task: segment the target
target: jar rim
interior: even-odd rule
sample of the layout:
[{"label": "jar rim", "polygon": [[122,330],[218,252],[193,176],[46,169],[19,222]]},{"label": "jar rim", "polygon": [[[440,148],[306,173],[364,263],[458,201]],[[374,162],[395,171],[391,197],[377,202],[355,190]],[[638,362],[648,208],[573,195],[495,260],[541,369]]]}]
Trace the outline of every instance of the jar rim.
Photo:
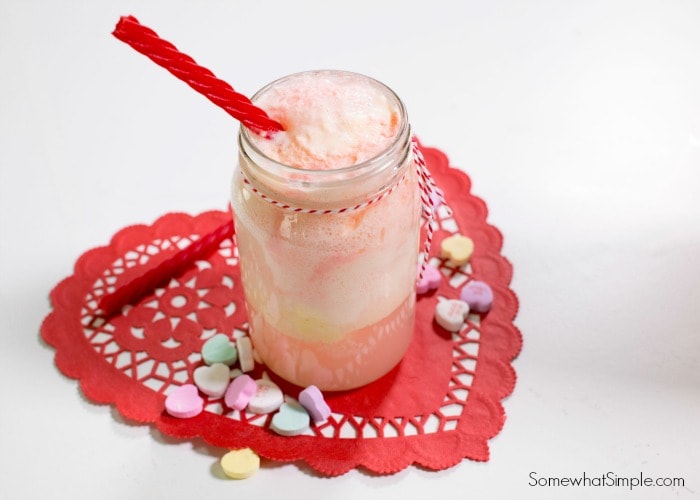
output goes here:
[{"label": "jar rim", "polygon": [[349,166],[332,169],[308,169],[286,164],[269,157],[256,145],[253,139],[254,132],[244,126],[240,127],[238,142],[240,152],[250,158],[254,164],[262,168],[266,174],[290,181],[297,179],[303,179],[305,183],[328,185],[345,182],[378,173],[391,164],[395,163],[394,156],[397,151],[404,150],[408,151],[410,142],[410,126],[405,105],[395,92],[385,84],[373,78],[360,73],[342,70],[311,70],[294,73],[280,78],[266,85],[256,92],[250,100],[254,101],[271,88],[290,79],[309,74],[330,74],[354,76],[367,80],[381,89],[393,100],[397,107],[399,115],[399,129],[388,145],[378,154],[361,162]]}]

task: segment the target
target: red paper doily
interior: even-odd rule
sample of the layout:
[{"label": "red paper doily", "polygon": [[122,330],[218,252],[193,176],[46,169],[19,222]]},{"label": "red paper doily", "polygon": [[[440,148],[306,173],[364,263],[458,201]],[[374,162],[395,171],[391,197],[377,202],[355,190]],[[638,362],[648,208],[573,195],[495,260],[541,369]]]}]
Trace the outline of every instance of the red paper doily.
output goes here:
[{"label": "red paper doily", "polygon": [[[95,314],[99,298],[218,226],[231,216],[228,212],[214,211],[192,216],[180,213],[167,214],[151,225],[130,226],[118,232],[108,246],[87,251],[76,261],[74,274],[57,285],[50,294],[54,311],[45,318],[40,331],[44,339],[56,349],[55,363],[65,375],[79,380],[83,392],[94,402],[114,404],[123,416],[139,422],[154,423],[163,433],[180,438],[201,437],[213,445],[231,449],[249,446],[260,455],[278,461],[302,460],[323,474],[338,475],[358,466],[379,473],[394,473],[414,463],[430,469],[446,469],[466,458],[482,461],[489,460],[488,440],[499,432],[506,417],[500,401],[512,392],[516,378],[511,362],[520,351],[522,338],[513,322],[519,305],[516,296],[509,288],[513,268],[500,253],[503,238],[497,229],[486,223],[487,208],[484,202],[470,194],[469,176],[449,166],[448,158],[437,149],[421,147],[427,164],[452,211],[440,207],[432,254],[439,253],[440,240],[457,232],[470,236],[476,248],[469,264],[458,269],[435,257],[432,261],[445,275],[440,289],[418,298],[415,338],[403,362],[383,378],[359,390],[325,394],[333,414],[325,424],[312,427],[305,436],[281,437],[269,429],[270,416],[228,410],[219,398],[206,398],[205,411],[193,419],[176,419],[164,412],[164,397],[177,386],[191,382],[193,370],[202,364],[200,350],[205,340],[220,332],[235,336],[248,335],[236,249],[229,240],[215,254],[113,318],[106,322]],[[434,310],[439,297],[458,298],[460,287],[473,278],[490,283],[495,298],[492,310],[484,316],[471,315],[462,331],[451,335],[433,322]],[[270,375],[287,395],[296,398],[300,389]],[[262,377],[266,367],[255,365],[254,378]]]}]

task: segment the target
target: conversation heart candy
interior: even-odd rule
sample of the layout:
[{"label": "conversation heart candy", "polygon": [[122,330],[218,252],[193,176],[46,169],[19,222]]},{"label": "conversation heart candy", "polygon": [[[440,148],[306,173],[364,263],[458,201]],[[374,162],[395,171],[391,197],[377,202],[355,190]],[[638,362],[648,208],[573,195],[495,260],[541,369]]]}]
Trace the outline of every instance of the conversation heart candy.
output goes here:
[{"label": "conversation heart candy", "polygon": [[199,396],[198,391],[196,386],[191,384],[186,384],[177,388],[166,397],[165,406],[167,413],[174,417],[181,418],[187,418],[194,417],[203,411],[203,399]]},{"label": "conversation heart candy", "polygon": [[[423,294],[438,288],[441,282],[442,277],[440,271],[432,265],[427,265],[425,268],[422,279],[417,280],[416,289],[417,294]],[[420,272],[420,265],[417,271]]]},{"label": "conversation heart candy", "polygon": [[315,423],[320,423],[326,420],[330,416],[331,411],[320,390],[316,386],[312,385],[301,391],[299,395],[299,402],[310,415],[313,419]]},{"label": "conversation heart candy", "polygon": [[205,342],[202,348],[202,356],[206,364],[210,365],[216,363],[223,363],[229,366],[233,365],[237,359],[237,350],[227,335],[223,334],[218,334]]},{"label": "conversation heart candy", "polygon": [[446,330],[452,332],[458,332],[462,327],[466,318],[469,313],[469,305],[461,300],[451,299],[441,301],[436,305],[435,319],[438,324]]},{"label": "conversation heart candy", "polygon": [[223,396],[230,382],[229,374],[230,370],[226,364],[220,363],[216,363],[209,366],[201,366],[195,369],[193,375],[194,383],[199,389],[203,393],[216,398]]},{"label": "conversation heart candy", "polygon": [[441,189],[437,188],[431,192],[430,196],[430,200],[433,208],[433,210],[437,210],[441,205],[442,207],[444,197],[444,193]]},{"label": "conversation heart candy", "polygon": [[267,379],[259,379],[255,381],[257,386],[255,394],[250,399],[248,405],[248,411],[259,414],[270,413],[278,409],[284,403],[284,396],[280,388],[273,382]]},{"label": "conversation heart candy", "polygon": [[252,343],[250,337],[246,336],[237,339],[236,343],[238,352],[241,371],[245,373],[253,370],[255,362],[254,360]]},{"label": "conversation heart candy", "polygon": [[489,311],[493,302],[493,292],[489,285],[480,281],[473,280],[463,287],[460,294],[460,299],[469,304],[470,309],[475,312],[484,313]]},{"label": "conversation heart candy", "polygon": [[456,234],[442,240],[441,245],[441,257],[450,261],[453,265],[460,266],[465,265],[471,257],[474,249],[474,242],[469,238],[460,234]]},{"label": "conversation heart candy", "polygon": [[248,448],[229,451],[221,459],[220,464],[225,474],[232,479],[244,479],[249,477],[256,473],[260,466],[260,458],[254,451]]},{"label": "conversation heart candy", "polygon": [[244,374],[235,378],[227,388],[225,396],[225,402],[228,407],[238,410],[243,410],[248,406],[250,399],[256,394],[257,388],[257,383],[249,376]]},{"label": "conversation heart candy", "polygon": [[309,428],[310,420],[309,415],[301,405],[289,402],[282,404],[278,411],[273,417],[270,425],[273,431],[284,436],[293,436],[301,434]]}]

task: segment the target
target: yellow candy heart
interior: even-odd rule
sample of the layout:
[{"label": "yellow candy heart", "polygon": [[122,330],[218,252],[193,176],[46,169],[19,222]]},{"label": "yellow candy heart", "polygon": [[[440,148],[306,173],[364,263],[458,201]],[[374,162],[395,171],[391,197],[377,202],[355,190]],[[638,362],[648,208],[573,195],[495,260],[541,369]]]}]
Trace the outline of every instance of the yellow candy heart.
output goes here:
[{"label": "yellow candy heart", "polygon": [[260,464],[260,458],[254,451],[249,448],[242,448],[244,449],[233,450],[225,454],[221,459],[220,463],[225,474],[229,477],[235,479],[244,479],[250,477],[258,471]]},{"label": "yellow candy heart", "polygon": [[469,238],[460,234],[456,234],[441,241],[441,257],[447,259],[456,266],[463,266],[468,262],[472,255],[474,248],[474,242]]}]

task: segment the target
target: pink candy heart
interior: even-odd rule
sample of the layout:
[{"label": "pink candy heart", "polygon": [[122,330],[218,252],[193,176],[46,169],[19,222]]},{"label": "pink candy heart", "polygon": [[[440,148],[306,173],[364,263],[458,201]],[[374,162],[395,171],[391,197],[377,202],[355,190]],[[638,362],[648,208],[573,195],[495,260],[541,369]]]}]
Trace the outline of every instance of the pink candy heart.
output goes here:
[{"label": "pink candy heart", "polygon": [[444,192],[440,189],[438,188],[430,194],[430,198],[432,206],[433,206],[433,210],[437,211],[442,204],[442,200],[444,197]]},{"label": "pink candy heart", "polygon": [[251,398],[256,394],[257,388],[256,382],[249,376],[244,374],[237,377],[231,383],[225,393],[225,402],[228,407],[237,410],[242,410],[246,408]]},{"label": "pink candy heart", "polygon": [[311,416],[315,423],[320,423],[328,419],[331,413],[331,411],[328,405],[325,401],[322,393],[316,386],[312,385],[301,391],[299,395],[299,402]]},{"label": "pink candy heart", "polygon": [[[423,278],[418,280],[416,286],[416,290],[417,294],[422,294],[426,293],[431,290],[437,289],[441,282],[442,277],[440,271],[433,266],[427,265],[424,271]],[[418,268],[418,272],[420,272],[420,265]]]},{"label": "pink candy heart", "polygon": [[197,387],[191,384],[187,384],[177,388],[166,397],[165,404],[165,408],[168,414],[177,418],[190,418],[195,416],[202,412],[204,400],[199,396]]},{"label": "pink candy heart", "polygon": [[493,302],[493,292],[489,285],[483,282],[474,280],[470,282],[462,288],[460,295],[461,300],[469,304],[471,310],[481,313],[489,312]]}]

